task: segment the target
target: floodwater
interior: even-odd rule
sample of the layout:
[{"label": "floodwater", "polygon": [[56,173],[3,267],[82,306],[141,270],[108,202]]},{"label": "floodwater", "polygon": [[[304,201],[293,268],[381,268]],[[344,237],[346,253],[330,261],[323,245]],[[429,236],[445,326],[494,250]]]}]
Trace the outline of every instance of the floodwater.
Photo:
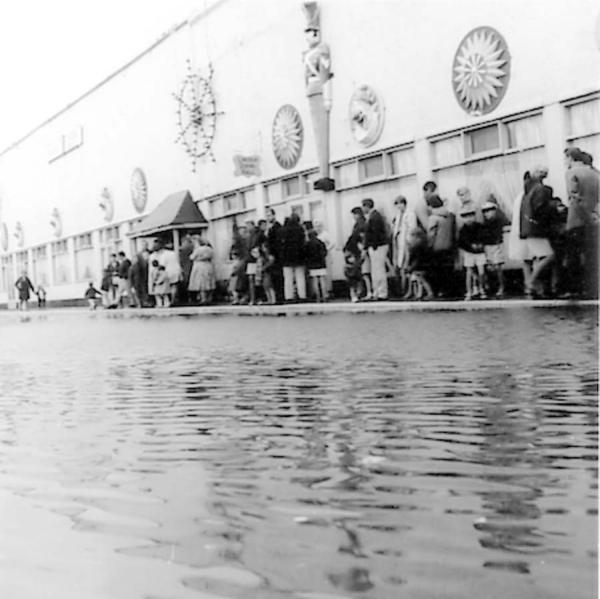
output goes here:
[{"label": "floodwater", "polygon": [[8,598],[115,599],[297,599],[498,598],[583,599],[597,596],[597,320],[595,310],[508,309],[477,312],[266,317],[122,318],[117,315],[54,313],[22,323],[14,312],[0,318],[0,596]]}]

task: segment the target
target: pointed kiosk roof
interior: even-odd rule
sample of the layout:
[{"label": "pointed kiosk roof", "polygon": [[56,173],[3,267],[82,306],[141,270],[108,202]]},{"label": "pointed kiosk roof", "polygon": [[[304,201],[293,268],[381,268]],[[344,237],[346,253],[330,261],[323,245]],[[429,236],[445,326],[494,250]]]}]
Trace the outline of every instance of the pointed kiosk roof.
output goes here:
[{"label": "pointed kiosk roof", "polygon": [[164,199],[151,213],[144,217],[142,221],[134,227],[130,234],[131,238],[146,237],[176,229],[195,229],[208,227],[208,222],[194,201],[189,190],[172,193]]}]

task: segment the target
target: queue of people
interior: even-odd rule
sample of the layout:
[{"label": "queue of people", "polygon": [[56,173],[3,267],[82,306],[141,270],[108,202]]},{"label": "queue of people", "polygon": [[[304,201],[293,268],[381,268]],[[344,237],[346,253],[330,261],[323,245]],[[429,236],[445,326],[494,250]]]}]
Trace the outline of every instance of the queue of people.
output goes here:
[{"label": "queue of people", "polygon": [[[343,247],[344,273],[351,302],[389,299],[423,300],[463,298],[467,300],[505,297],[507,292],[504,267],[507,257],[522,264],[522,294],[527,298],[550,297],[577,298],[598,296],[598,194],[599,174],[593,165],[593,157],[577,148],[565,149],[567,196],[565,203],[544,182],[549,170],[541,164],[523,174],[523,186],[508,215],[492,192],[476,200],[468,187],[460,187],[451,201],[441,195],[434,181],[425,182],[422,199],[410,203],[401,195],[394,199],[394,216],[388,221],[371,198],[363,199],[360,206],[352,207],[353,227]],[[231,304],[271,304],[300,301],[327,301],[332,295],[332,255],[335,245],[321,222],[302,222],[298,214],[292,213],[280,224],[273,209],[269,208],[264,219],[234,225],[230,253],[231,270],[226,295]],[[101,297],[104,307],[133,306],[207,305],[215,301],[216,282],[213,246],[199,235],[186,235],[177,254],[169,244],[159,240],[129,261],[123,252],[113,255],[103,274],[100,291],[90,285],[85,295],[93,308]]]},{"label": "queue of people", "polygon": [[206,305],[212,302],[216,281],[213,259],[214,253],[211,244],[199,235],[185,235],[178,252],[174,251],[172,244],[161,239],[156,240],[151,248],[145,248],[136,255],[132,261],[122,251],[111,255],[108,265],[104,268],[99,291],[91,282],[83,295],[91,309],[96,309],[100,304],[105,308],[110,309],[130,307],[169,307],[173,305]]}]

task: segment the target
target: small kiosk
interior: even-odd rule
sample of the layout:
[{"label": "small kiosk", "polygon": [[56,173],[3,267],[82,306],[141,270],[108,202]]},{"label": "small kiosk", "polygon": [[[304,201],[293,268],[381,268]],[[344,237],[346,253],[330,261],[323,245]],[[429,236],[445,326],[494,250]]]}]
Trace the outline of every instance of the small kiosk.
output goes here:
[{"label": "small kiosk", "polygon": [[159,238],[168,243],[172,243],[174,251],[178,251],[180,247],[180,241],[185,234],[196,234],[203,235],[208,227],[208,222],[194,201],[189,191],[185,190],[169,195],[150,213],[134,226],[129,235],[132,239],[149,238],[155,239]]}]

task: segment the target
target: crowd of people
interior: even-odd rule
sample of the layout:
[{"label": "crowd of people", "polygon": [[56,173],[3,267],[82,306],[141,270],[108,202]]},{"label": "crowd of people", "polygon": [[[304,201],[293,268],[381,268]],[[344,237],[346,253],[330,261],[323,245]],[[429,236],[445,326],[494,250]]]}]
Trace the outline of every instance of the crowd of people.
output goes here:
[{"label": "crowd of people", "polygon": [[[544,182],[549,170],[541,165],[524,173],[522,189],[508,214],[493,192],[475,200],[467,187],[459,187],[452,202],[439,195],[436,182],[428,181],[423,187],[423,197],[410,207],[405,197],[399,196],[394,199],[395,213],[390,223],[377,209],[372,199],[366,198],[351,211],[355,223],[343,248],[345,277],[352,302],[392,298],[419,300],[463,298],[467,300],[506,297],[504,267],[507,257],[522,266],[522,294],[529,298],[552,297],[569,298],[598,297],[598,174],[591,155],[577,148],[567,148],[565,152],[567,196],[565,203]],[[281,224],[276,220],[274,210],[268,209],[266,219],[254,224],[251,220],[235,228],[231,254],[234,265],[228,287],[232,303],[269,303],[312,300],[325,301],[331,293],[330,255],[334,245],[320,222],[302,222],[294,212]],[[505,231],[510,231],[506,244]]]},{"label": "crowd of people", "polygon": [[144,247],[131,261],[123,251],[111,255],[108,265],[104,269],[99,290],[91,281],[84,295],[91,309],[95,309],[100,304],[109,309],[124,307],[166,307],[191,304],[206,305],[211,303],[216,286],[216,275],[213,261],[214,253],[211,244],[198,234],[184,236],[178,252],[175,251],[171,242],[160,238],[154,241],[150,248]]},{"label": "crowd of people", "polygon": [[[563,202],[544,181],[549,171],[542,164],[523,174],[522,189],[513,203],[510,216],[492,192],[476,200],[467,187],[460,187],[451,201],[442,196],[433,180],[425,183],[422,198],[410,204],[401,194],[393,201],[395,213],[389,221],[378,209],[369,197],[351,210],[354,225],[342,249],[347,293],[352,302],[393,298],[416,300],[463,298],[467,300],[506,297],[504,265],[507,257],[522,266],[521,292],[525,297],[598,298],[598,201],[599,171],[594,167],[592,155],[572,146],[565,150],[567,199]],[[327,301],[332,295],[332,254],[336,246],[321,222],[302,221],[295,212],[279,224],[274,209],[268,208],[265,219],[234,224],[230,252],[231,271],[226,289],[218,289],[212,245],[200,235],[185,235],[177,252],[169,241],[159,238],[130,260],[123,251],[112,255],[103,273],[99,290],[90,282],[84,294],[91,310],[102,304],[105,308],[211,304],[216,299],[224,299],[233,304],[271,304],[299,301]],[[42,285],[35,288],[24,271],[16,283],[21,308],[25,309],[31,293],[37,293],[40,306],[45,305],[46,293]]]}]

